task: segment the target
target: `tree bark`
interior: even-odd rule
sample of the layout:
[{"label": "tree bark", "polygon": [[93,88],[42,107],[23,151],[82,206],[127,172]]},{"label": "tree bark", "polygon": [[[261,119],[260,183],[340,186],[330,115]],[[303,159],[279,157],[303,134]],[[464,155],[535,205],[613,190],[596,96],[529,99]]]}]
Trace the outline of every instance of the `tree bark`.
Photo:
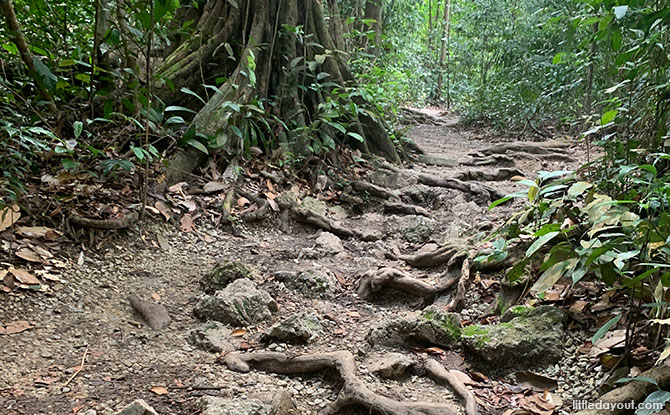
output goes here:
[{"label": "tree bark", "polygon": [[[353,104],[359,108],[365,108],[365,102],[359,97],[338,93],[356,86],[347,66],[337,52],[340,39],[334,40],[324,18],[321,2],[314,0],[240,0],[235,8],[228,0],[211,0],[206,3],[193,35],[168,56],[158,72],[159,76],[173,82],[176,91],[183,86],[203,93],[202,83],[212,83],[213,77],[223,77],[227,79],[192,119],[199,131],[214,137],[231,152],[240,154],[249,148],[250,135],[253,122],[239,108],[246,106],[257,108],[262,101],[265,108],[259,116],[269,123],[261,132],[265,141],[251,144],[260,147],[267,152],[272,151],[280,140],[288,141],[292,152],[302,154],[326,135],[338,145],[357,147],[363,152],[378,155],[393,161],[399,161],[399,156],[381,120],[367,111],[341,111],[336,121],[346,126],[347,135],[323,122],[323,107],[337,97],[341,110]],[[167,102],[175,94],[167,90],[164,98]],[[303,34],[291,28],[302,27]],[[282,120],[283,124],[272,120]]]},{"label": "tree bark", "polygon": [[379,55],[380,50],[381,38],[382,16],[382,4],[383,0],[367,0],[365,10],[365,19],[374,21],[369,26],[370,30],[374,32],[375,36],[374,36],[372,45],[371,45],[368,37],[364,37],[364,43],[363,47],[367,47],[369,53],[376,55]]},{"label": "tree bark", "polygon": [[38,75],[35,66],[35,58],[30,51],[22,31],[14,10],[13,4],[11,0],[0,0],[0,8],[5,18],[9,31],[12,40],[15,44],[23,61],[27,68],[29,75],[34,81],[39,91],[47,102],[48,108],[51,112],[57,112],[58,110],[52,96],[47,87]]},{"label": "tree bark", "polygon": [[446,56],[448,49],[448,39],[449,33],[448,33],[450,21],[450,12],[451,0],[445,0],[444,15],[442,36],[441,43],[440,55],[439,70],[437,84],[436,101],[440,101],[441,99]]}]

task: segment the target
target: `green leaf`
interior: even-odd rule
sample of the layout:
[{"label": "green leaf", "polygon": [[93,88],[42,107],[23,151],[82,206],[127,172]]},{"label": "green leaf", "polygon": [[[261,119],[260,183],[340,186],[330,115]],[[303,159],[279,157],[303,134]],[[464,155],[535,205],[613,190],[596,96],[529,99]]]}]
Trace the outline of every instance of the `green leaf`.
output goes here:
[{"label": "green leaf", "polygon": [[585,192],[587,190],[592,187],[593,187],[593,183],[585,182],[581,181],[583,182],[577,182],[572,185],[567,191],[567,195],[574,198],[575,197],[579,196]]},{"label": "green leaf", "polygon": [[76,169],[80,164],[80,163],[71,159],[63,159],[62,158],[61,163],[64,169],[70,171]]},{"label": "green leaf", "polygon": [[602,115],[600,123],[602,127],[608,124],[613,121],[618,113],[618,111],[616,110],[609,110]]},{"label": "green leaf", "polygon": [[604,337],[607,332],[613,327],[617,324],[622,317],[622,314],[619,314],[604,324],[595,334],[592,338],[592,344],[594,344]]},{"label": "green leaf", "polygon": [[552,287],[563,275],[566,269],[572,267],[577,263],[578,259],[572,258],[565,261],[560,262],[555,264],[544,272],[531,288],[531,291],[534,291],[538,293],[542,293]]},{"label": "green leaf", "polygon": [[83,123],[80,121],[76,121],[73,125],[74,135],[75,139],[78,139],[80,136],[83,130]]},{"label": "green leaf", "polygon": [[364,137],[363,137],[359,134],[352,132],[348,132],[347,135],[352,137],[359,141],[359,142],[363,142],[365,141]]},{"label": "green leaf", "polygon": [[181,90],[182,92],[187,94],[193,96],[199,100],[204,104],[206,104],[206,101],[198,95],[198,94],[186,87],[182,87]]},{"label": "green leaf", "polygon": [[525,257],[528,258],[531,256],[543,246],[559,234],[560,234],[560,231],[550,232],[545,234],[541,236],[536,240],[533,243],[526,252]]},{"label": "green leaf", "polygon": [[528,189],[528,199],[531,203],[532,202],[537,198],[539,191],[539,187],[535,186],[533,186]]},{"label": "green leaf", "polygon": [[180,111],[187,112],[191,113],[196,114],[196,111],[190,109],[185,107],[179,106],[167,106],[164,111],[167,112],[173,112]]},{"label": "green leaf", "polygon": [[655,391],[648,395],[645,400],[636,412],[635,415],[651,415],[657,412],[659,408],[663,408],[668,401],[670,401],[670,392],[661,390]]},{"label": "green leaf", "polygon": [[187,141],[187,144],[199,150],[205,154],[209,154],[209,153],[206,147],[200,142],[194,139],[192,139]]},{"label": "green leaf", "polygon": [[553,58],[552,63],[555,65],[560,63],[564,61],[564,57],[566,56],[566,52],[558,52]]},{"label": "green leaf", "polygon": [[632,381],[638,381],[652,384],[658,386],[658,384],[656,380],[652,378],[648,377],[639,376],[637,377],[632,378],[630,377],[626,377],[618,379],[615,383],[626,383]]}]

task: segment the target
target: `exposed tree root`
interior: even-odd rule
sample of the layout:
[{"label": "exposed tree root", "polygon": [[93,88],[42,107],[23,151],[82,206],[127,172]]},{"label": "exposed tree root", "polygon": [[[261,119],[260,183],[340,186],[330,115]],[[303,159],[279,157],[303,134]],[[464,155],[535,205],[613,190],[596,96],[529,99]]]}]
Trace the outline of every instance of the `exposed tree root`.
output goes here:
[{"label": "exposed tree root", "polygon": [[482,203],[498,199],[504,196],[504,195],[492,187],[480,184],[464,182],[460,180],[452,178],[442,178],[424,174],[418,174],[417,177],[419,182],[428,186],[448,188],[458,190],[472,195],[478,203]]},{"label": "exposed tree root", "polygon": [[448,159],[427,154],[422,154],[417,157],[418,161],[425,164],[430,165],[449,167],[457,167],[460,163],[456,160]]},{"label": "exposed tree root", "polygon": [[477,405],[475,396],[456,375],[452,374],[453,371],[445,369],[438,361],[431,359],[425,363],[424,368],[426,370],[426,374],[437,383],[447,383],[465,403],[465,415],[478,415]]},{"label": "exposed tree root", "polygon": [[461,311],[465,304],[465,299],[466,291],[471,281],[471,278],[469,260],[465,258],[462,264],[460,277],[458,281],[456,293],[446,308],[450,311],[454,311],[458,312]]},{"label": "exposed tree root", "polygon": [[516,176],[523,176],[523,173],[517,169],[503,168],[492,171],[484,171],[470,170],[462,172],[455,176],[456,179],[467,181],[504,181]]},{"label": "exposed tree root", "polygon": [[488,156],[473,157],[466,160],[460,162],[461,165],[472,166],[483,166],[492,165],[505,166],[510,167],[515,165],[514,160],[506,155],[494,154]]},{"label": "exposed tree root", "polygon": [[599,398],[599,402],[615,404],[611,405],[611,409],[597,409],[581,411],[576,415],[621,415],[631,413],[626,404],[632,402],[640,402],[653,392],[657,390],[666,390],[670,385],[670,367],[666,365],[661,365],[648,370],[637,376],[640,378],[648,378],[653,379],[658,384],[656,385],[646,381],[634,381],[630,382],[624,386],[617,388],[605,394]]},{"label": "exposed tree root", "polygon": [[547,141],[545,142],[522,142],[500,143],[478,151],[479,152],[485,155],[499,154],[516,153],[514,152],[541,155],[560,153],[566,153],[565,149],[572,145],[566,141]]},{"label": "exposed tree root", "polygon": [[242,216],[242,220],[246,222],[255,222],[263,220],[269,218],[271,215],[271,210],[269,202],[265,199],[258,197],[251,193],[242,190],[238,190],[239,194],[244,197],[255,203],[259,207],[256,210],[246,213]]},{"label": "exposed tree root", "polygon": [[437,246],[435,249],[427,250],[423,250],[411,255],[400,255],[398,259],[402,260],[415,267],[435,267],[450,262],[459,252],[462,248],[457,246],[448,244],[448,245]]},{"label": "exposed tree root", "polygon": [[172,321],[166,309],[163,305],[155,304],[151,302],[143,300],[136,296],[132,295],[127,298],[131,305],[144,319],[153,330],[159,330],[168,326]]},{"label": "exposed tree root", "polygon": [[84,227],[105,230],[114,230],[127,228],[137,221],[139,218],[139,214],[135,212],[132,212],[121,218],[103,219],[94,219],[84,218],[71,212],[68,218],[70,223]]},{"label": "exposed tree root", "polygon": [[380,186],[375,185],[371,183],[363,181],[356,181],[351,183],[352,188],[359,192],[364,192],[376,197],[394,202],[400,202],[399,196],[388,189]]},{"label": "exposed tree root", "polygon": [[314,212],[306,208],[298,206],[293,206],[290,211],[294,219],[300,222],[309,224],[330,232],[345,237],[357,236],[357,233],[336,221]]},{"label": "exposed tree root", "polygon": [[400,109],[401,122],[405,124],[411,124],[432,125],[443,126],[447,124],[437,118],[425,113],[412,109],[404,107]]},{"label": "exposed tree root", "polygon": [[380,291],[385,288],[391,288],[423,298],[425,300],[431,301],[440,294],[448,289],[457,282],[457,278],[441,278],[435,285],[428,282],[411,277],[406,273],[396,269],[386,267],[376,270],[371,270],[364,273],[361,277],[358,282],[357,292],[360,298],[367,300]]},{"label": "exposed tree root", "polygon": [[422,207],[414,205],[410,205],[402,203],[398,203],[384,202],[384,211],[388,213],[400,213],[410,215],[419,215],[423,216],[430,217],[430,213]]},{"label": "exposed tree root", "polygon": [[377,394],[370,390],[356,375],[356,365],[352,354],[345,351],[309,354],[297,356],[288,356],[282,353],[232,353],[225,356],[222,360],[230,370],[246,373],[253,368],[274,373],[291,374],[299,374],[319,372],[330,369],[338,372],[342,380],[343,385],[336,400],[331,404],[320,411],[320,415],[333,415],[340,414],[346,408],[354,406],[363,407],[371,413],[386,415],[449,415],[458,413],[458,408],[452,405],[422,402],[400,402]]}]

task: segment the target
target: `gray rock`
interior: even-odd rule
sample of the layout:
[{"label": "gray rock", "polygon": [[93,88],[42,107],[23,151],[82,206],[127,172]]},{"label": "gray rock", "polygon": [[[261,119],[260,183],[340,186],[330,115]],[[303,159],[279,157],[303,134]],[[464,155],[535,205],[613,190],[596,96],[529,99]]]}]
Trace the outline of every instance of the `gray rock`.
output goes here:
[{"label": "gray rock", "polygon": [[381,378],[397,380],[407,375],[409,369],[413,363],[411,358],[401,353],[385,353],[385,354],[373,357],[368,365],[368,368],[370,372]]},{"label": "gray rock", "polygon": [[255,284],[250,279],[243,278],[234,281],[223,290],[217,291],[215,295],[207,296],[196,305],[195,313],[198,318],[205,321],[209,320],[218,321],[227,324],[241,326],[252,324],[269,319],[273,312],[278,311],[278,305],[268,292],[256,288]]},{"label": "gray rock", "polygon": [[415,314],[405,318],[390,320],[379,327],[370,331],[367,337],[368,342],[373,345],[398,346],[430,344],[446,348],[454,348],[460,344],[461,333],[460,314],[445,312],[435,307],[429,307],[420,314]]},{"label": "gray rock", "polygon": [[327,254],[337,254],[344,251],[345,249],[340,238],[337,236],[329,232],[322,232],[316,240],[316,245],[319,250]]},{"label": "gray rock", "polygon": [[290,392],[283,389],[275,393],[250,394],[248,399],[235,399],[233,400],[219,397],[207,396],[202,398],[199,402],[200,409],[203,409],[202,415],[287,415],[296,414],[296,407]]},{"label": "gray rock", "polygon": [[213,353],[230,352],[238,350],[240,341],[230,336],[232,331],[221,323],[214,321],[209,321],[202,326],[191,330],[189,334],[188,340],[192,345],[205,351]]},{"label": "gray rock", "polygon": [[317,315],[311,311],[307,310],[297,314],[293,315],[273,325],[269,330],[267,337],[285,343],[307,343],[313,341],[322,330],[322,326]]},{"label": "gray rock", "polygon": [[513,367],[519,369],[544,366],[558,362],[561,358],[566,335],[565,328],[567,321],[567,315],[562,311],[552,306],[541,306],[525,310],[516,310],[520,313],[508,321],[489,326],[475,325],[467,327],[462,331],[464,345],[467,349],[487,363],[495,367]]},{"label": "gray rock", "polygon": [[418,179],[412,175],[390,172],[387,170],[383,170],[376,170],[367,177],[370,182],[376,185],[392,189],[399,189],[415,185],[418,183]]},{"label": "gray rock", "polygon": [[252,272],[244,263],[224,261],[216,264],[200,281],[201,288],[208,294],[213,294],[217,291],[223,289],[231,283],[236,280],[244,278],[249,279],[253,279]]},{"label": "gray rock", "polygon": [[120,411],[115,414],[118,415],[158,415],[156,411],[143,400],[141,399],[137,399]]},{"label": "gray rock", "polygon": [[326,271],[309,270],[307,271],[294,272],[290,271],[280,271],[275,273],[274,276],[277,281],[283,282],[286,287],[303,295],[310,298],[324,298],[329,297],[336,285],[336,279],[331,273]]},{"label": "gray rock", "polygon": [[400,232],[405,240],[412,243],[424,243],[429,239],[433,232],[435,224],[434,220],[420,216],[407,216],[401,226]]}]

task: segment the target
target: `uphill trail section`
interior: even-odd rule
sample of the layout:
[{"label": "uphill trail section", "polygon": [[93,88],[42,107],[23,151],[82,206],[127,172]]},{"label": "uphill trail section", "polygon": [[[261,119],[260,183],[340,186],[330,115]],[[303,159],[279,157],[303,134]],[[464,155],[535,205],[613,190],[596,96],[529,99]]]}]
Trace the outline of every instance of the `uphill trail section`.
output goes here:
[{"label": "uphill trail section", "polygon": [[[235,234],[203,216],[192,225],[183,221],[176,227],[158,220],[144,222],[144,229],[111,242],[98,251],[73,249],[69,259],[62,258],[59,281],[50,281],[45,292],[13,291],[1,294],[0,311],[4,333],[0,334],[0,406],[5,414],[115,414],[136,399],[143,399],[160,414],[274,413],[279,414],[415,414],[500,413],[517,406],[547,415],[560,409],[574,387],[554,369],[544,379],[557,379],[553,400],[531,387],[516,385],[508,375],[520,369],[491,366],[488,356],[478,356],[461,336],[476,324],[497,324],[496,307],[502,269],[487,268],[473,261],[473,254],[487,244],[486,235],[522,203],[517,200],[489,211],[487,206],[499,197],[524,189],[516,181],[521,177],[534,178],[539,170],[574,170],[583,162],[578,145],[560,139],[533,143],[461,126],[455,117],[432,110],[416,110],[408,135],[424,153],[402,166],[376,162],[361,180],[349,182],[336,203],[324,196],[331,185],[327,180],[316,192],[284,191],[273,200],[268,218],[259,223],[234,222]],[[264,190],[251,188],[233,202],[241,207]],[[29,327],[13,334],[7,328],[15,321],[28,321]],[[166,316],[171,320],[153,330],[146,321]],[[557,359],[573,350],[556,343]]]}]

